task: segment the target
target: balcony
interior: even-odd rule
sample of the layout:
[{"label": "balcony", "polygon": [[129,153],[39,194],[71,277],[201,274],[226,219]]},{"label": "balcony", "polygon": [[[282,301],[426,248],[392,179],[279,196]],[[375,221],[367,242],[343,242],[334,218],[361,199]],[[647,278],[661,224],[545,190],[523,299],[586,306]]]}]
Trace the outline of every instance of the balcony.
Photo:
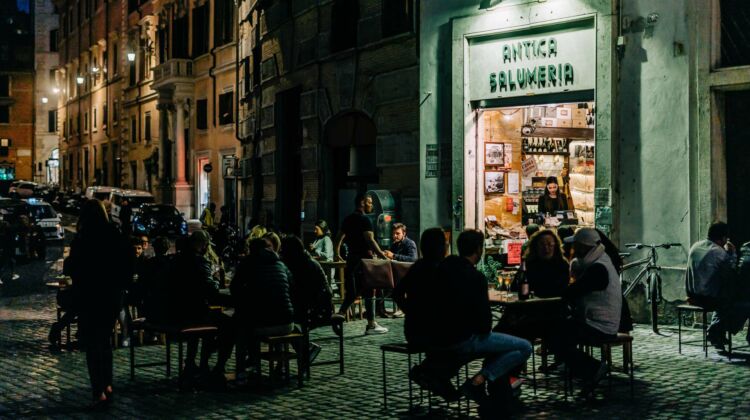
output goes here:
[{"label": "balcony", "polygon": [[193,83],[193,62],[189,59],[171,59],[153,68],[153,83],[152,88],[157,89],[167,85],[171,85],[179,83]]}]

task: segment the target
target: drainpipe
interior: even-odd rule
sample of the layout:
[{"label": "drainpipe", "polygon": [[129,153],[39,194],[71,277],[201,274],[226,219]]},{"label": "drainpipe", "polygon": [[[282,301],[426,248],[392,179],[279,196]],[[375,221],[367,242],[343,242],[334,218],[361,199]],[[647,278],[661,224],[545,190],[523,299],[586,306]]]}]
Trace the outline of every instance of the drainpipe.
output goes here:
[{"label": "drainpipe", "polygon": [[[244,22],[244,18],[240,18],[237,22],[235,32],[235,92],[235,108],[234,112],[235,116],[235,137],[240,143],[242,146],[242,140],[239,134],[239,127],[240,123],[239,118],[240,98],[239,84],[240,40],[240,25]],[[234,162],[234,188],[235,192],[234,197],[235,201],[234,206],[234,218],[236,226],[240,227],[239,219],[240,215],[240,200],[239,177],[238,171],[239,167],[239,153],[237,153]],[[239,12],[240,8],[239,7],[238,0],[234,0],[235,9]]]},{"label": "drainpipe", "polygon": [[[208,72],[212,80],[212,124],[215,128],[217,124],[216,117],[217,112],[216,105],[216,87],[217,83],[216,78],[214,71],[216,68],[217,61],[215,52],[217,48],[216,43],[216,39],[215,37],[216,31],[214,27],[214,44],[211,49],[210,53],[212,57],[212,64]],[[215,12],[215,4],[214,2],[214,14]]]}]

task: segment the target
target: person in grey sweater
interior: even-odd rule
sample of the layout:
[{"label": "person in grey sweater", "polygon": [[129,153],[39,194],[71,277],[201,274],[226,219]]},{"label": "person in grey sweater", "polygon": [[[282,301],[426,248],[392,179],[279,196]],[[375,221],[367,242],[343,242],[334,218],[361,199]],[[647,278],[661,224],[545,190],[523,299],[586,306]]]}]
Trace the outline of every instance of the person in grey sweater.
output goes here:
[{"label": "person in grey sweater", "polygon": [[549,347],[559,360],[567,364],[573,374],[583,379],[585,384],[581,395],[586,398],[591,398],[597,384],[607,373],[607,365],[604,360],[598,361],[578,348],[578,344],[617,337],[622,310],[622,290],[617,268],[607,254],[597,231],[591,228],[581,228],[572,237],[566,238],[565,242],[573,244],[574,253],[578,257],[571,262],[572,271],[575,282],[567,287],[562,298],[573,308],[572,316],[560,321],[549,338]]},{"label": "person in grey sweater", "polygon": [[[685,280],[688,301],[714,312],[711,324],[708,329],[708,339],[717,349],[723,349],[726,344],[726,332],[735,333],[741,329],[750,315],[750,301],[747,297],[742,295],[737,270],[737,259],[735,247],[729,240],[729,226],[723,222],[716,222],[709,227],[708,238],[697,242],[691,247],[688,257],[687,268]],[[746,338],[750,344],[750,335]]]}]

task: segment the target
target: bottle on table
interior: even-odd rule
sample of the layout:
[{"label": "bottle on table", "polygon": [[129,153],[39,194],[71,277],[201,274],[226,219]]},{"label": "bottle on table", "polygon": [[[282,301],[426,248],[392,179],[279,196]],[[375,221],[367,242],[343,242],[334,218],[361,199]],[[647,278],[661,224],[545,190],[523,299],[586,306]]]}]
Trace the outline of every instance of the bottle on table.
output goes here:
[{"label": "bottle on table", "polygon": [[526,275],[525,268],[525,262],[522,263],[517,276],[518,295],[518,299],[522,301],[529,299],[530,293],[528,279]]}]

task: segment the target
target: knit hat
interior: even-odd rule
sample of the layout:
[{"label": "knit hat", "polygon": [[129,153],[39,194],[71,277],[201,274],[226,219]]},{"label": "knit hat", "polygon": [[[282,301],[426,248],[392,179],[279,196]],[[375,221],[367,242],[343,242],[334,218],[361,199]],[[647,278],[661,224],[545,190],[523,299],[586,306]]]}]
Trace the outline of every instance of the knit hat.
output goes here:
[{"label": "knit hat", "polygon": [[592,228],[581,228],[576,231],[574,235],[563,239],[565,243],[577,243],[582,245],[591,246],[593,247],[597,245],[601,242],[601,238],[596,230]]}]

